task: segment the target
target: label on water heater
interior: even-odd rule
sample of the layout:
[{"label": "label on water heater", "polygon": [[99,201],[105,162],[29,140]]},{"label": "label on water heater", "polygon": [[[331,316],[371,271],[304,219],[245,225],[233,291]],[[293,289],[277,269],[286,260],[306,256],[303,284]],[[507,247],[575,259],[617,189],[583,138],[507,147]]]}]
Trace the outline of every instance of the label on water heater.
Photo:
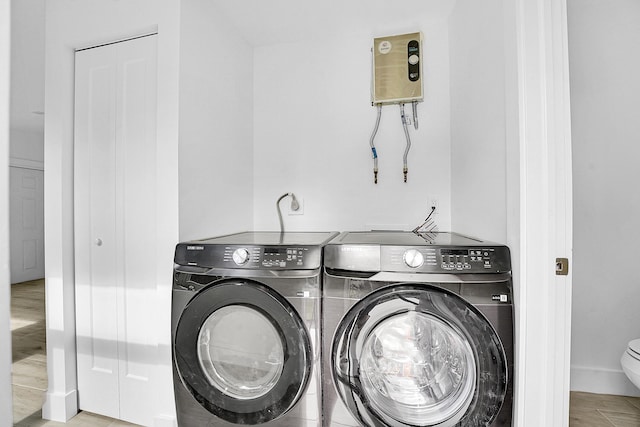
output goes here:
[{"label": "label on water heater", "polygon": [[391,50],[392,46],[390,41],[387,40],[381,41],[378,46],[378,50],[380,54],[388,54]]}]

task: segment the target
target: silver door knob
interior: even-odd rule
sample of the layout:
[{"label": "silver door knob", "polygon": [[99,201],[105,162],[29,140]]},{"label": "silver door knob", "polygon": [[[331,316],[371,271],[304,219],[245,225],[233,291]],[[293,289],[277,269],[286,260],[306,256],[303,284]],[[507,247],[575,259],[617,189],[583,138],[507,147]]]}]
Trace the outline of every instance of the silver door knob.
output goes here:
[{"label": "silver door knob", "polygon": [[96,238],[95,240],[95,244],[98,246],[102,246],[103,242],[100,238]]}]

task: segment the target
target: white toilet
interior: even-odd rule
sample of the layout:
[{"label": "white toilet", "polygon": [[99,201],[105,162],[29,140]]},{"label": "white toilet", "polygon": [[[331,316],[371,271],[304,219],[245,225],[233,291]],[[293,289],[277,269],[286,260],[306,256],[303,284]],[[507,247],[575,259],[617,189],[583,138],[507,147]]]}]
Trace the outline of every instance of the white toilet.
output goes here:
[{"label": "white toilet", "polygon": [[633,384],[640,389],[640,339],[629,341],[628,347],[621,359],[621,364],[624,372]]}]

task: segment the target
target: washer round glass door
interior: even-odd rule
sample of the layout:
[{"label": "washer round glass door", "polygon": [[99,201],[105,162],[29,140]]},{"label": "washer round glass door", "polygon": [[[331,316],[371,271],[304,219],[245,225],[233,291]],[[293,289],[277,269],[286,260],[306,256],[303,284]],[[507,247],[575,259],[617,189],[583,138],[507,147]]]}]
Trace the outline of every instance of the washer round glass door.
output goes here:
[{"label": "washer round glass door", "polygon": [[199,292],[185,307],[176,329],[174,345],[175,363],[183,383],[200,404],[213,414],[224,420],[239,424],[261,424],[278,418],[292,408],[305,391],[310,377],[312,357],[310,337],[302,320],[293,307],[279,294],[263,284],[247,279],[226,279],[215,283]]},{"label": "washer round glass door", "polygon": [[495,331],[483,315],[473,306],[458,296],[446,290],[430,285],[399,284],[380,289],[356,303],[347,313],[338,327],[332,345],[332,374],[338,393],[351,412],[363,425],[378,426],[469,426],[490,425],[499,412],[506,393],[507,379],[507,363],[503,347]]}]

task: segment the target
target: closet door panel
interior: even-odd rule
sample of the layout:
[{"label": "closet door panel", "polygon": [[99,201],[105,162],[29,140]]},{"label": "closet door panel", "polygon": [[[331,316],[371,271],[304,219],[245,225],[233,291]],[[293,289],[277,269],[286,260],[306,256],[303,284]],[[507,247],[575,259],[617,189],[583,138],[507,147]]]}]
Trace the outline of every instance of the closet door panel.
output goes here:
[{"label": "closet door panel", "polygon": [[78,52],[76,58],[74,161],[75,244],[76,324],[79,405],[81,409],[117,418],[119,417],[118,380],[118,339],[117,320],[114,315],[117,309],[117,278],[116,208],[115,167],[116,145],[115,124],[116,46],[110,46]]},{"label": "closet door panel", "polygon": [[122,419],[145,425],[151,424],[153,420],[144,416],[153,412],[153,401],[150,396],[152,389],[151,383],[156,354],[157,306],[155,302],[157,284],[156,275],[156,181],[156,37],[145,37],[121,45],[118,54],[118,75],[120,79],[117,92],[118,112],[116,123],[117,138],[119,147],[118,172],[119,207],[122,213],[121,229],[118,231],[121,257],[121,277],[122,285],[119,289],[119,317],[124,320],[120,322],[119,334],[123,339],[119,348],[120,370],[120,403]]},{"label": "closet door panel", "polygon": [[156,36],[150,36],[76,52],[75,172],[75,247],[77,336],[78,348],[78,389],[80,409],[144,425],[153,425],[154,397],[153,373],[157,362],[157,293],[156,160],[156,95],[157,89]]}]

